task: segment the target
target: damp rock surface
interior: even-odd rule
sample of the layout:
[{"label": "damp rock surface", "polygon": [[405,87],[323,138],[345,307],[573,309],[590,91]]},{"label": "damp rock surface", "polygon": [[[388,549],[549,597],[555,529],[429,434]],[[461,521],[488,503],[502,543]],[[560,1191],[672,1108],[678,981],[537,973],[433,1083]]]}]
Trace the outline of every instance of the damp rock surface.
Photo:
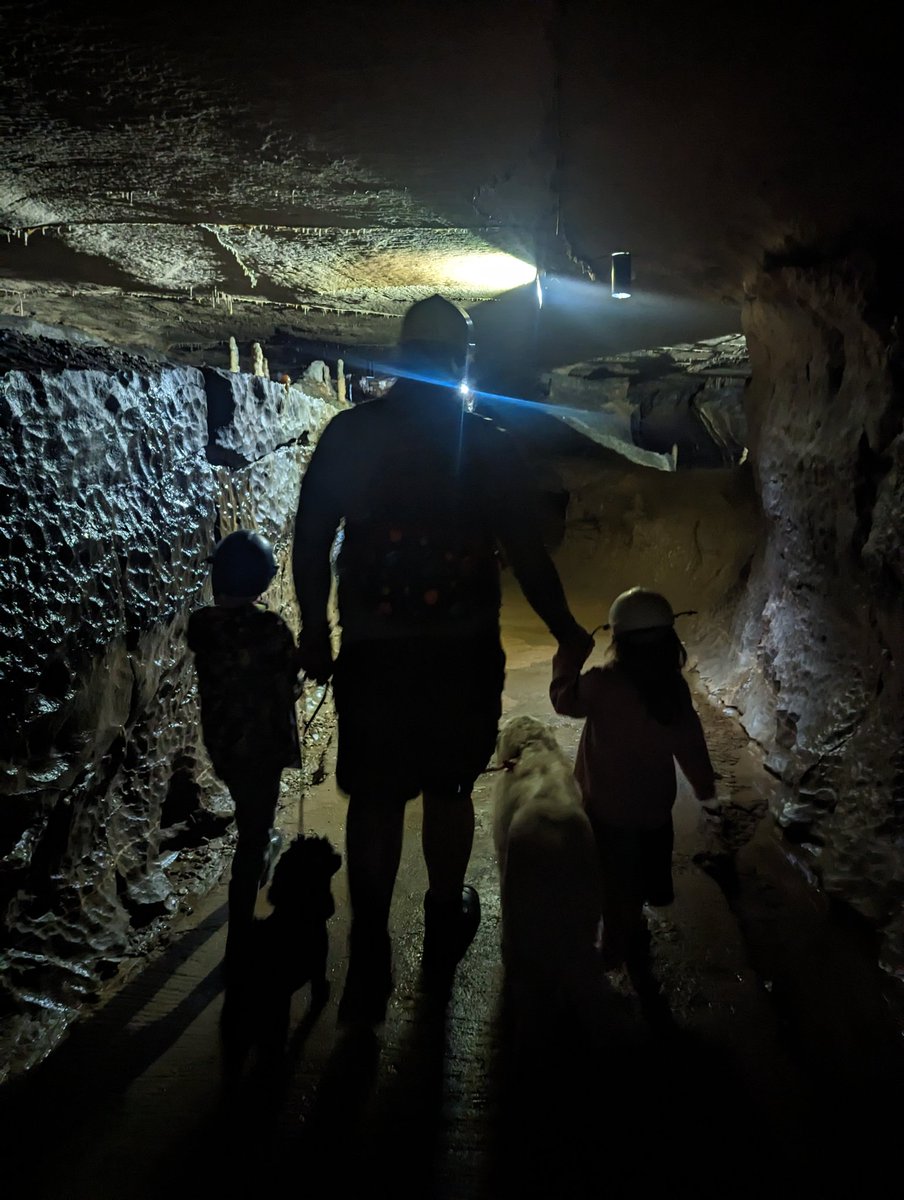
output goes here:
[{"label": "damp rock surface", "polygon": [[[14,321],[0,330],[0,598],[0,651],[3,711],[0,726],[0,949],[4,968],[0,994],[0,1045],[7,1070],[20,1070],[46,1053],[79,1010],[130,955],[143,952],[162,936],[187,896],[215,883],[230,851],[228,797],[210,767],[200,736],[194,667],[184,639],[188,614],[208,600],[208,559],[216,537],[239,525],[262,530],[276,546],[280,572],[267,599],[297,628],[290,565],[291,533],[300,479],[319,431],[334,410],[327,384],[289,387],[240,373],[227,378],[231,410],[211,424],[203,373],[117,351],[62,330]],[[310,736],[317,741],[305,777],[318,771],[331,729],[328,706]],[[210,461],[213,445],[230,448],[232,465]],[[303,698],[301,719],[318,698]]]},{"label": "damp rock surface", "polygon": [[[131,927],[158,906],[175,906],[158,858],[160,810],[176,765],[196,772],[203,761],[195,728],[194,683],[184,644],[185,614],[202,593],[213,528],[215,491],[205,463],[206,407],[201,375],[191,368],[151,367],[123,356],[39,335],[32,349],[19,344],[16,358],[30,357],[32,368],[6,371],[0,382],[1,485],[4,504],[0,520],[3,688],[0,799],[0,884],[4,917],[3,1040],[6,1059],[15,1041],[19,1058],[41,1053],[50,1030],[64,1022],[128,950]],[[92,366],[65,367],[88,357]]]},{"label": "damp rock surface", "polygon": [[904,513],[904,400],[900,330],[902,295],[894,260],[866,251],[777,262],[754,282],[744,315],[753,376],[747,406],[754,477],[764,522],[763,536],[733,615],[721,628],[721,637],[733,643],[737,651],[709,673],[740,711],[745,727],[765,749],[767,765],[792,790],[776,814],[812,879],[879,930],[881,962],[893,974],[904,975],[904,879],[901,714],[904,697],[904,623],[901,618],[902,568],[899,534]]}]

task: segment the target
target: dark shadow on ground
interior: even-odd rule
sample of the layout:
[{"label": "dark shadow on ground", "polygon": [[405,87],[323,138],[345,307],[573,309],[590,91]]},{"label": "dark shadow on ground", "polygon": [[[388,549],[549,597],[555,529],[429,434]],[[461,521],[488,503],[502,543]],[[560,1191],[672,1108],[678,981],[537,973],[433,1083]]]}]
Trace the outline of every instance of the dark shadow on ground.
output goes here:
[{"label": "dark shadow on ground", "polygon": [[764,1137],[764,1117],[746,1097],[742,1082],[722,1055],[702,1040],[672,1027],[667,1033],[660,1013],[657,1033],[640,1022],[631,1036],[622,1030],[607,1048],[592,1049],[570,1037],[562,1025],[539,1032],[529,1047],[522,1045],[516,1057],[501,1036],[498,1070],[496,1146],[492,1194],[501,1200],[549,1197],[575,1200],[606,1195],[647,1195],[692,1193],[697,1196],[761,1196],[769,1178],[750,1151]]},{"label": "dark shadow on ground", "polygon": [[852,1090],[850,1077],[815,1074],[807,1101],[789,1124],[787,1107],[770,1108],[771,1099],[754,1095],[739,1052],[745,1028],[737,1028],[738,1046],[691,1032],[673,1017],[650,961],[637,961],[628,970],[635,990],[632,1021],[625,1022],[624,998],[613,994],[601,1007],[602,1043],[590,1046],[559,1013],[537,1022],[527,1036],[517,1023],[506,992],[497,1012],[492,1175],[488,1192],[496,1200],[524,1200],[535,1197],[581,1200],[608,1195],[692,1194],[698,1197],[759,1197],[768,1194],[836,1195],[845,1189],[877,1187],[893,1167],[901,1090]]},{"label": "dark shadow on ground", "polygon": [[282,1054],[272,1046],[254,1047],[241,1065],[224,1055],[223,1086],[218,1106],[186,1135],[147,1195],[167,1195],[167,1182],[175,1179],[186,1194],[252,1195],[275,1188],[278,1181],[291,1181],[301,1195],[324,1196],[330,1182],[360,1167],[360,1130],[379,1064],[380,1042],[373,1030],[362,1026],[340,1031],[329,1058],[317,1071],[317,1083],[311,1097],[303,1095],[310,1080],[303,1061],[307,1044],[323,1010],[314,1004],[291,1033]]},{"label": "dark shadow on ground", "polygon": [[736,852],[701,854],[694,860],[718,883],[738,923],[750,962],[760,979],[766,981],[781,1043],[809,1081],[811,1099],[796,1131],[784,1131],[784,1145],[797,1147],[791,1156],[793,1168],[804,1173],[808,1183],[821,1178],[827,1190],[836,1189],[847,1179],[862,1192],[870,1178],[880,1187],[885,1179],[898,1171],[897,1150],[904,1107],[904,1051],[888,981],[878,965],[879,949],[874,929],[857,916],[810,887],[794,873],[774,867],[780,859],[779,842],[765,835]]},{"label": "dark shadow on ground", "polygon": [[[106,1004],[73,1028],[67,1039],[50,1058],[5,1087],[0,1098],[0,1120],[7,1145],[16,1147],[16,1154],[5,1175],[15,1194],[16,1172],[21,1171],[21,1184],[33,1196],[43,1195],[34,1169],[52,1166],[56,1154],[77,1155],[79,1146],[103,1137],[105,1114],[116,1110],[126,1089],[170,1048],[222,990],[222,972],[219,964],[185,993],[173,1008],[165,1008],[160,1017],[133,1031],[130,1024],[228,919],[227,905],[222,905],[182,936]],[[52,1140],[52,1153],[48,1154],[48,1139]]]},{"label": "dark shadow on ground", "polygon": [[[48,1106],[64,1108],[71,1115],[73,1091],[82,1103],[90,1092],[105,1096],[121,1091],[159,1059],[222,990],[222,978],[219,964],[184,995],[178,1004],[156,1020],[133,1032],[129,1027],[133,1019],[172,980],[174,975],[227,921],[227,905],[222,905],[177,941],[103,1007],[74,1028],[66,1040],[50,1058],[5,1087],[0,1102],[0,1117],[7,1132],[19,1121],[26,1121],[30,1106],[37,1106],[46,1121]],[[100,1062],[104,1071],[96,1070]]]},{"label": "dark shadow on ground", "polygon": [[408,999],[403,1011],[404,1026],[397,1043],[392,1069],[382,1071],[374,1097],[368,1125],[362,1131],[361,1149],[365,1171],[358,1179],[362,1194],[420,1200],[444,1194],[441,1183],[444,1126],[447,1115],[444,1105],[444,1075],[448,1046],[447,1023],[448,990],[433,993],[419,992]]}]

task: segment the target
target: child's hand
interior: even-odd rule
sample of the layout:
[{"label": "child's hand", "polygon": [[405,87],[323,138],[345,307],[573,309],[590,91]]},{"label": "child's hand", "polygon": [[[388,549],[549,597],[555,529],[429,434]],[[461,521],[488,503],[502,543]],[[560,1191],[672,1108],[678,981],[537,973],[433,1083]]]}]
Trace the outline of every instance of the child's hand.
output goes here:
[{"label": "child's hand", "polygon": [[559,648],[579,656],[585,659],[589,656],[595,645],[593,637],[581,626],[576,621],[573,626],[563,635],[559,639]]}]

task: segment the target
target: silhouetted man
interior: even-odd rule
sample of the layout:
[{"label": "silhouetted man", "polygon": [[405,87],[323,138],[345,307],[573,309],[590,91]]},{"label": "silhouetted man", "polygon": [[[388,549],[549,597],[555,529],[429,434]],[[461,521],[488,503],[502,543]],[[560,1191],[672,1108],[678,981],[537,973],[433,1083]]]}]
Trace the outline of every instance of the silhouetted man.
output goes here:
[{"label": "silhouetted man", "polygon": [[[347,864],[353,916],[349,973],[339,1016],[380,1021],[392,984],[388,916],[401,853],[405,803],[423,794],[422,844],[430,886],[425,898],[424,974],[428,983],[448,981],[480,924],[480,906],[476,889],[463,884],[475,831],[471,788],[494,752],[506,663],[500,641],[500,545],[530,604],[560,643],[587,640],[568,608],[556,570],[540,539],[525,469],[508,435],[484,417],[465,410],[462,392],[472,348],[470,320],[463,311],[436,295],[411,307],[404,319],[396,369],[403,377],[385,396],[336,415],[323,432],[303,481],[295,530],[293,568],[303,625],[299,651],[304,669],[321,683],[333,675],[338,721],[337,785],[348,795]],[[334,669],[328,618],[332,546],[341,522],[345,528],[337,565],[341,648]]]}]

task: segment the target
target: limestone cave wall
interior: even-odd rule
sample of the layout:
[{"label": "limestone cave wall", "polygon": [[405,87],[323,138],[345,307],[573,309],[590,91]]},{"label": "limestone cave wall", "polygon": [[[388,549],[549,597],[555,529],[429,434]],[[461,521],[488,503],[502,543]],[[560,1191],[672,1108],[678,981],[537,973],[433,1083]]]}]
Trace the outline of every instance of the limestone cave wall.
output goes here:
[{"label": "limestone cave wall", "polygon": [[[211,369],[204,372],[210,415],[210,438],[206,452],[215,473],[219,537],[239,528],[256,528],[273,543],[279,571],[267,594],[267,604],[278,611],[297,635],[299,623],[291,566],[292,536],[300,483],[320,432],[340,404],[326,364],[315,361],[296,384],[274,383],[261,377]],[[323,773],[325,753],[334,730],[335,716],[330,693],[311,684],[299,701],[299,720],[303,725],[317,711],[317,725],[308,731],[302,757],[303,787]]]},{"label": "limestone cave wall", "polygon": [[728,688],[749,732],[764,746],[769,767],[786,783],[789,797],[776,815],[787,836],[799,845],[801,860],[830,895],[852,907],[879,929],[882,966],[904,976],[904,750],[901,715],[904,698],[904,554],[900,530],[904,516],[904,363],[901,340],[902,292],[897,262],[865,250],[827,257],[814,254],[768,264],[751,286],[743,315],[753,375],[747,404],[751,455],[766,530],[731,628],[734,668]]},{"label": "limestone cave wall", "polygon": [[81,1006],[126,959],[162,937],[186,892],[202,890],[217,878],[229,851],[228,803],[208,764],[199,736],[194,672],[184,636],[188,612],[207,599],[208,558],[217,534],[242,524],[259,528],[276,542],[282,561],[275,602],[291,616],[287,561],[294,500],[310,443],[331,412],[329,383],[292,388],[248,375],[206,377],[198,370],[156,363],[67,340],[50,331],[5,331],[0,339],[0,656],[3,716],[0,733],[0,1055],[4,1074],[33,1062],[50,1048]]}]

